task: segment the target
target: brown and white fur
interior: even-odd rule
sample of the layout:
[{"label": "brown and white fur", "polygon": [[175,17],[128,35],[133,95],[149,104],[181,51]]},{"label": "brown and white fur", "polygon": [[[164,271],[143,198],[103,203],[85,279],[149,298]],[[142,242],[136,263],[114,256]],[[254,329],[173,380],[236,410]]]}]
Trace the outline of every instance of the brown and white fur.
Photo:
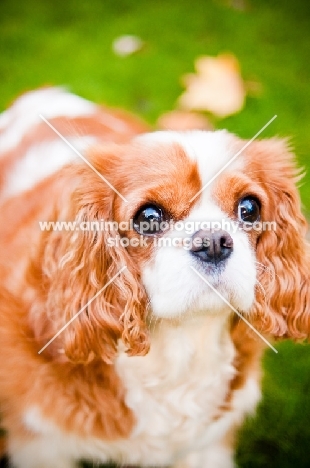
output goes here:
[{"label": "brown and white fur", "polygon": [[[253,142],[193,201],[196,194],[246,143],[225,131],[163,132],[145,133],[146,127],[134,119],[97,106],[59,89],[49,88],[23,95],[0,118],[0,196],[1,202],[0,259],[0,400],[2,423],[7,432],[7,449],[12,465],[17,468],[73,468],[80,459],[131,465],[183,468],[232,468],[235,435],[246,414],[253,412],[260,397],[260,360],[265,344],[195,272],[193,267],[267,338],[278,337],[305,338],[309,330],[309,251],[305,239],[306,226],[296,186],[299,177],[292,155],[284,142],[276,139]],[[238,230],[231,234],[233,249],[228,259],[210,268],[184,248],[157,246],[150,242],[147,247],[109,247],[108,238],[141,238],[137,231],[40,231],[39,221],[75,220],[79,222],[91,220],[129,221],[146,202],[161,206],[171,221],[187,221],[228,219],[238,221],[237,205],[240,199],[250,194],[260,201],[261,220],[276,221],[276,230],[262,232]],[[125,198],[127,203],[89,167],[37,116],[41,113],[92,165]],[[57,337],[41,354],[40,349],[85,306],[114,275],[119,275]],[[174,226],[159,235],[169,238],[181,235]]]}]

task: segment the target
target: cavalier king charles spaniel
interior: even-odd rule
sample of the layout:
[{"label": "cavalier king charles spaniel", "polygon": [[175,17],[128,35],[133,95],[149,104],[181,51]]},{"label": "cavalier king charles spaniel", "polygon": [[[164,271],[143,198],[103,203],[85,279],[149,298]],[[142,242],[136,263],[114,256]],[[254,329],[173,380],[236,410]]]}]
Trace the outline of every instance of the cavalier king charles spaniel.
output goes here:
[{"label": "cavalier king charles spaniel", "polygon": [[14,468],[73,468],[82,460],[140,466],[184,468],[229,468],[234,466],[233,453],[235,436],[246,415],[254,411],[260,396],[260,359],[269,341],[278,337],[304,339],[309,333],[309,248],[305,239],[306,228],[296,184],[301,176],[286,143],[278,139],[245,142],[226,131],[161,131],[150,133],[143,123],[123,113],[100,107],[60,89],[48,88],[25,94],[0,116],[0,195],[1,199],[0,262],[0,391],[1,425],[6,431],[7,453]]}]

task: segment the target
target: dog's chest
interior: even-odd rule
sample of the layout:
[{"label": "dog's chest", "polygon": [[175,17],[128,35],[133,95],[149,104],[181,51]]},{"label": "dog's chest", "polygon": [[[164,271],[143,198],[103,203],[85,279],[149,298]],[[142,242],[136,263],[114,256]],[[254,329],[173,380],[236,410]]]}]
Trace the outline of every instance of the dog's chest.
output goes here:
[{"label": "dog's chest", "polygon": [[[168,465],[189,451],[195,451],[221,437],[227,429],[226,424],[218,424],[219,409],[225,400],[230,382],[235,372],[232,363],[234,356],[234,349],[223,317],[198,318],[180,326],[159,326],[152,336],[151,352],[145,357],[129,357],[121,350],[115,366],[125,388],[125,402],[135,415],[136,425],[128,438],[111,442],[90,438],[84,440],[75,435],[66,435],[56,428],[49,425],[49,436],[54,436],[58,444],[63,444],[76,457],[97,459],[101,461],[112,460],[118,463],[145,465],[151,462],[155,465]],[[35,415],[37,429],[41,423]],[[42,429],[46,426],[42,420]]]},{"label": "dog's chest", "polygon": [[[226,317],[201,317],[180,327],[159,327],[153,337],[151,351],[147,357],[128,358],[123,353],[118,360],[117,369],[126,389],[126,403],[134,412],[137,422],[130,439],[137,453],[142,450],[141,457],[148,456],[153,451],[152,461],[165,464],[178,453],[203,446],[215,436],[212,426],[219,414],[219,408],[224,402],[227,395],[229,384],[235,373],[232,363],[234,355],[234,350],[224,323]],[[136,464],[139,460],[133,460]]]}]

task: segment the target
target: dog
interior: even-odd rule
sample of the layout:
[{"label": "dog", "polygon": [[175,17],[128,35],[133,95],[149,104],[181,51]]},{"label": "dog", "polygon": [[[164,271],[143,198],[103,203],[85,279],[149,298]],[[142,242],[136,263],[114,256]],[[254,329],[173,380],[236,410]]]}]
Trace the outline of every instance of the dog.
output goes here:
[{"label": "dog", "polygon": [[233,456],[236,434],[246,415],[254,412],[260,398],[261,356],[270,341],[280,338],[305,339],[309,332],[309,246],[305,240],[306,226],[296,185],[302,176],[285,141],[274,139],[246,142],[225,131],[151,131],[136,118],[96,105],[59,88],[45,88],[22,95],[0,118],[0,198],[1,202],[0,261],[0,398],[2,425],[7,435],[7,453],[14,468],[74,468],[80,460],[143,466],[183,468],[228,468],[234,466]]}]

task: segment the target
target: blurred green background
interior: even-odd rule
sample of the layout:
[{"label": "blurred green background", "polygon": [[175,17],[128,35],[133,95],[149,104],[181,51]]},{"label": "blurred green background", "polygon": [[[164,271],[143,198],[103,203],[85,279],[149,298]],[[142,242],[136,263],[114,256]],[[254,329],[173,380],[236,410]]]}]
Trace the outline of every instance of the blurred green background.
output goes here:
[{"label": "blurred green background", "polygon": [[[153,124],[162,113],[175,108],[177,99],[183,90],[180,80],[181,75],[194,71],[194,61],[197,56],[231,52],[239,59],[243,78],[247,81],[259,83],[257,95],[248,97],[244,109],[238,114],[223,120],[213,120],[217,128],[226,128],[243,137],[250,138],[276,113],[279,117],[265,130],[262,136],[290,136],[299,161],[308,171],[301,188],[305,214],[310,214],[310,111],[310,3],[306,0],[150,0],[101,0],[88,1],[30,0],[26,1],[0,0],[0,112],[20,93],[44,85],[64,85],[85,98],[130,110]],[[249,420],[241,433],[237,456],[239,468],[291,467],[310,468],[310,347],[303,345],[297,345],[287,342],[278,345],[279,355],[267,350],[264,362],[263,398],[256,417]],[[137,34],[146,44],[136,55],[125,57],[116,56],[112,49],[113,40],[124,34]]]}]

